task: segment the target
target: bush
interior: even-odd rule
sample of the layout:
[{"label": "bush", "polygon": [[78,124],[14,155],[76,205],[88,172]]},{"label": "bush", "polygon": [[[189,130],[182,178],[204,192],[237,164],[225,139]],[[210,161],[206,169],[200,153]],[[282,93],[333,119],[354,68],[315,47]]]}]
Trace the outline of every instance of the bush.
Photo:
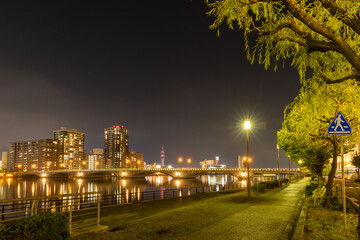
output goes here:
[{"label": "bush", "polygon": [[313,195],[313,191],[318,187],[318,185],[312,184],[308,185],[307,184],[305,191],[306,196],[310,196]]},{"label": "bush", "polygon": [[279,184],[278,180],[272,180],[274,181],[269,181],[261,182],[252,186],[251,185],[251,190],[255,192],[256,193],[264,193],[267,189],[271,189],[275,188],[279,186]]},{"label": "bush", "polygon": [[251,186],[251,190],[255,193],[259,194],[260,193],[264,193],[266,190],[266,185],[261,183]]},{"label": "bush", "polygon": [[46,240],[57,240],[70,239],[70,237],[67,218],[63,214],[59,213],[46,213],[33,216],[27,217],[17,221],[0,224],[0,240],[31,240],[37,239]]},{"label": "bush", "polygon": [[289,180],[287,179],[281,179],[281,185],[285,184],[286,185],[287,185]]}]

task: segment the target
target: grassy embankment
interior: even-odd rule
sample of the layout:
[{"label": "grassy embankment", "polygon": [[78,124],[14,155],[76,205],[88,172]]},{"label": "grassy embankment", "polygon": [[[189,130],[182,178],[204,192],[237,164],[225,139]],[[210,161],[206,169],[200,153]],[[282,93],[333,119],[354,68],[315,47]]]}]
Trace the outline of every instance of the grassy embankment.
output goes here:
[{"label": "grassy embankment", "polygon": [[103,233],[90,233],[77,236],[71,238],[76,240],[89,239],[176,239],[183,238],[187,235],[213,223],[221,220],[228,216],[240,211],[273,194],[284,188],[270,190],[266,193],[253,196],[250,202],[247,201],[246,191],[233,191],[215,192],[180,198],[159,200],[127,205],[115,206],[105,208],[101,210],[101,225],[105,225],[109,226],[109,232]]},{"label": "grassy embankment", "polygon": [[347,216],[348,231],[346,232],[344,228],[344,218],[342,212],[337,210],[333,210],[317,207],[309,207],[306,220],[304,232],[304,240],[312,240],[333,239],[340,240],[344,239],[351,240],[359,239],[356,228],[358,223],[357,216],[355,213],[348,213]]}]

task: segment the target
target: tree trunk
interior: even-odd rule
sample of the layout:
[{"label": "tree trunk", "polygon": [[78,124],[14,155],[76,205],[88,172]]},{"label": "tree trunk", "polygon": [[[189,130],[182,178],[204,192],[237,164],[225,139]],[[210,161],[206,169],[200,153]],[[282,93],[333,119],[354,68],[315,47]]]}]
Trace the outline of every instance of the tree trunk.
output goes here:
[{"label": "tree trunk", "polygon": [[[359,168],[357,168],[358,180],[359,182],[360,180],[360,175],[359,177],[360,173]],[[360,224],[360,223],[359,222],[359,224]]]},{"label": "tree trunk", "polygon": [[318,185],[320,185],[320,180],[322,180],[322,168],[321,171],[318,172]]},{"label": "tree trunk", "polygon": [[331,203],[332,190],[333,186],[333,180],[335,176],[337,167],[337,161],[339,149],[338,148],[338,141],[337,137],[334,136],[333,140],[333,156],[332,167],[330,171],[328,176],[328,180],[326,186],[326,200],[324,206],[324,207],[329,208]]}]

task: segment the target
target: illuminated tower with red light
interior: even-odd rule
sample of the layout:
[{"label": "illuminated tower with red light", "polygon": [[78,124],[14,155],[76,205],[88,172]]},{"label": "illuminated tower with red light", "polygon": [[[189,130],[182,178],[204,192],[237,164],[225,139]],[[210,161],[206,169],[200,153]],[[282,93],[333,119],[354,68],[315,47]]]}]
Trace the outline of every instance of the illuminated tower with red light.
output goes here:
[{"label": "illuminated tower with red light", "polygon": [[165,156],[164,147],[162,146],[160,154],[161,163],[161,167],[165,167]]}]

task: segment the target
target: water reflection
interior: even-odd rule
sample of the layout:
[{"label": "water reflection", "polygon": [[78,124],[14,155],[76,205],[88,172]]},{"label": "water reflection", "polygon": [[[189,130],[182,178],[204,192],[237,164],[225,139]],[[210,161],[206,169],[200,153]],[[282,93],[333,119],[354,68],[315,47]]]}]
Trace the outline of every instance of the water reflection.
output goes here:
[{"label": "water reflection", "polygon": [[[80,178],[76,179],[36,178],[26,178],[22,179],[18,178],[4,178],[0,179],[0,199],[11,199],[41,196],[60,195],[64,194],[96,192],[102,191],[104,195],[119,194],[126,194],[127,198],[129,198],[130,194],[134,194],[133,197],[140,198],[142,192],[172,189],[178,189],[199,187],[206,186],[216,186],[217,191],[227,185],[237,181],[237,179],[231,176],[225,175],[205,175],[194,179],[173,179],[172,177],[164,176],[151,176],[140,179],[121,179],[113,177],[103,178]],[[242,187],[246,188],[246,181],[240,181]]]}]

